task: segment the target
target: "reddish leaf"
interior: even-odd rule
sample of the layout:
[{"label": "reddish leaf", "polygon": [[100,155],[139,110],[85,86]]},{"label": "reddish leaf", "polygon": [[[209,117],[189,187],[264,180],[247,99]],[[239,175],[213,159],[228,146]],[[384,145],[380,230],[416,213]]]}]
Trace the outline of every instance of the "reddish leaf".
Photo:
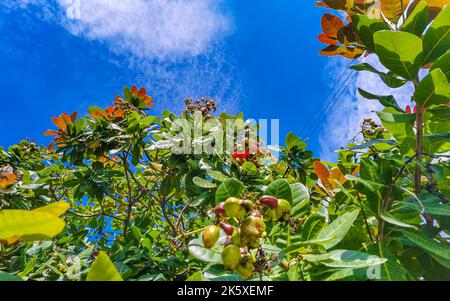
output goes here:
[{"label": "reddish leaf", "polygon": [[318,40],[323,43],[326,44],[334,45],[337,44],[338,41],[334,39],[328,38],[325,34],[321,34],[318,36]]},{"label": "reddish leaf", "polygon": [[326,13],[322,17],[321,23],[322,29],[325,35],[329,38],[333,39],[337,39],[338,35],[338,31],[343,27],[345,27],[345,25],[343,21],[338,17],[334,15]]},{"label": "reddish leaf", "polygon": [[318,161],[314,161],[313,166],[316,174],[320,180],[322,184],[326,189],[330,190],[333,188],[332,187],[329,181],[330,173],[326,166],[322,164],[322,163]]}]

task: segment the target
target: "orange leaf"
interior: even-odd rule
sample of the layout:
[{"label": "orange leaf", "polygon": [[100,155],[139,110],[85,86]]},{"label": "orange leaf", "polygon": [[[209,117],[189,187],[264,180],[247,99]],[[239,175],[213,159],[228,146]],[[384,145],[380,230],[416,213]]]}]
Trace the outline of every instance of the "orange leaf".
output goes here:
[{"label": "orange leaf", "polygon": [[344,22],[338,17],[334,15],[327,13],[322,16],[321,24],[324,34],[328,37],[332,39],[337,39],[337,34],[340,29],[345,26]]},{"label": "orange leaf", "polygon": [[320,180],[322,184],[326,189],[330,190],[333,188],[332,187],[329,181],[330,173],[326,166],[322,164],[322,163],[318,161],[314,161],[313,165],[315,172]]},{"label": "orange leaf", "polygon": [[331,170],[330,178],[330,182],[333,187],[334,188],[338,188],[339,186],[335,181],[336,179],[339,183],[343,184],[347,182],[347,180],[338,167],[336,167]]},{"label": "orange leaf", "polygon": [[51,143],[48,148],[49,153],[50,152],[53,152],[55,147],[54,142],[51,142]]},{"label": "orange leaf", "polygon": [[319,1],[317,1],[315,2],[316,6],[321,7],[330,8],[325,2]]},{"label": "orange leaf", "polygon": [[358,172],[359,174],[360,166],[357,166],[352,173],[353,176],[355,176]]},{"label": "orange leaf", "polygon": [[334,39],[332,39],[328,37],[324,34],[321,34],[318,36],[318,40],[323,43],[326,44],[334,45],[337,44],[338,41]]},{"label": "orange leaf", "polygon": [[58,118],[56,117],[52,117],[52,119],[51,119],[58,129],[66,130],[66,126],[64,122]]},{"label": "orange leaf", "polygon": [[44,132],[43,135],[46,136],[53,136],[58,134],[58,132],[53,130],[48,130]]},{"label": "orange leaf", "polygon": [[138,92],[136,85],[133,85],[132,88],[132,94],[137,94]]},{"label": "orange leaf", "polygon": [[0,177],[0,188],[4,188],[9,186],[15,183],[16,177],[17,176],[13,173],[9,173],[11,174],[1,174]]},{"label": "orange leaf", "polygon": [[122,109],[118,109],[114,111],[114,117],[119,118],[123,117],[123,111]]},{"label": "orange leaf", "polygon": [[64,120],[63,121],[66,125],[72,123],[72,121],[70,117],[67,113],[64,113],[60,115],[59,118],[60,120]]},{"label": "orange leaf", "polygon": [[146,89],[145,88],[141,88],[138,92],[138,96],[141,97],[147,96],[146,95]]},{"label": "orange leaf", "polygon": [[73,112],[71,116],[70,117],[71,121],[74,122],[75,122],[78,114],[77,112]]},{"label": "orange leaf", "polygon": [[5,239],[1,240],[7,245],[10,245],[15,243],[20,240],[20,237],[15,236],[13,237],[12,237]]}]

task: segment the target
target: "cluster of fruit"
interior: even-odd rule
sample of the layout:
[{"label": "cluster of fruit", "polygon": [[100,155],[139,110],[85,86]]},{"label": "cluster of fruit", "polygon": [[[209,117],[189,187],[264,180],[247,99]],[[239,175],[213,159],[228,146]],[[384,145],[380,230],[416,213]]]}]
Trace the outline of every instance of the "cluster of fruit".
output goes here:
[{"label": "cluster of fruit", "polygon": [[290,215],[291,206],[289,202],[283,199],[278,199],[273,196],[266,195],[261,197],[255,203],[247,199],[240,199],[233,197],[228,198],[225,202],[220,203],[212,210],[217,216],[217,224],[209,226],[203,231],[202,236],[204,246],[209,249],[215,245],[219,238],[220,227],[227,236],[222,254],[223,264],[225,268],[234,270],[238,273],[245,279],[251,278],[255,270],[255,266],[257,259],[251,249],[259,249],[261,245],[261,239],[267,235],[264,219],[275,221],[280,221],[287,220]]}]

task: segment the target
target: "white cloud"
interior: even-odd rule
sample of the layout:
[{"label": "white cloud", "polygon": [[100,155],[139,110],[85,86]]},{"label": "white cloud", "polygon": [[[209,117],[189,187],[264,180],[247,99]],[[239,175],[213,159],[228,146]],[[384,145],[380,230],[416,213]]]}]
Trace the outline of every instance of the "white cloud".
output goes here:
[{"label": "white cloud", "polygon": [[[224,38],[233,32],[233,23],[231,17],[223,9],[224,0],[3,0],[0,4],[10,10],[21,10],[37,17],[42,20],[60,25],[73,35],[107,46],[115,55],[107,58],[123,67],[136,71],[140,74],[133,83],[123,83],[128,84],[137,83],[148,87],[157,94],[160,109],[176,109],[181,107],[183,97],[193,97],[210,96],[216,99],[223,110],[230,110],[235,112],[238,108],[237,103],[242,99],[239,76],[234,65],[234,58],[224,53]],[[102,60],[106,56],[101,54]]]},{"label": "white cloud", "polygon": [[186,56],[195,56],[206,52],[216,38],[220,38],[231,29],[229,20],[219,9],[217,1],[207,0],[126,0],[59,0],[59,4],[63,7],[71,18],[66,18],[63,23],[68,30],[74,34],[81,35],[93,40],[107,40],[115,50],[121,50],[128,51],[139,57],[148,57],[162,59],[171,59]]},{"label": "white cloud", "polygon": [[[319,141],[321,148],[321,157],[325,160],[334,161],[337,157],[335,150],[339,149],[342,145],[345,147],[360,130],[360,125],[365,117],[369,117],[379,122],[377,115],[373,112],[383,108],[377,100],[368,100],[360,96],[356,89],[359,87],[371,93],[381,95],[394,95],[401,108],[405,108],[410,102],[413,91],[412,84],[408,83],[402,87],[397,89],[392,89],[388,87],[380,80],[379,76],[373,73],[364,71],[357,74],[356,79],[349,87],[335,107],[334,111],[329,114],[326,121],[323,132],[319,135]],[[378,70],[386,72],[386,69],[381,64],[375,55],[370,55],[366,61]],[[339,73],[348,66],[334,63],[331,69],[334,75]]]}]

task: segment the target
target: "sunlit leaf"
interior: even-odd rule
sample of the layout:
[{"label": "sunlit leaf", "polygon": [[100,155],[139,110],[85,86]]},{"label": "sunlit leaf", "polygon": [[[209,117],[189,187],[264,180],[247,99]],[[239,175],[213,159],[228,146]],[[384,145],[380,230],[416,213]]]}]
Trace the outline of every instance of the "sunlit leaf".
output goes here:
[{"label": "sunlit leaf", "polygon": [[15,237],[19,237],[23,240],[30,241],[45,239],[50,238],[60,233],[64,228],[65,222],[53,214],[45,212],[41,212],[13,209],[15,210],[0,210],[0,240]]},{"label": "sunlit leaf", "polygon": [[329,249],[336,245],[341,241],[342,241],[352,225],[355,220],[359,214],[359,209],[355,209],[357,210],[350,211],[343,214],[337,218],[330,224],[319,232],[317,239],[323,239],[330,238],[330,240],[321,244],[327,249]]},{"label": "sunlit leaf", "polygon": [[410,80],[414,79],[417,75],[423,60],[422,45],[422,40],[415,35],[407,32],[398,32],[384,30],[374,33],[375,51],[379,58],[381,63],[387,68],[406,79]]},{"label": "sunlit leaf", "polygon": [[123,281],[123,279],[110,259],[107,254],[102,251],[100,251],[97,257],[90,267],[86,280],[89,281]]},{"label": "sunlit leaf", "polygon": [[450,99],[450,86],[446,76],[440,69],[435,69],[430,71],[428,75],[420,81],[414,93],[414,98],[416,103],[420,104],[425,108],[431,105],[447,104]]},{"label": "sunlit leaf", "polygon": [[443,8],[426,32],[423,41],[423,49],[424,53],[423,64],[426,64],[434,61],[450,49],[450,5]]}]

